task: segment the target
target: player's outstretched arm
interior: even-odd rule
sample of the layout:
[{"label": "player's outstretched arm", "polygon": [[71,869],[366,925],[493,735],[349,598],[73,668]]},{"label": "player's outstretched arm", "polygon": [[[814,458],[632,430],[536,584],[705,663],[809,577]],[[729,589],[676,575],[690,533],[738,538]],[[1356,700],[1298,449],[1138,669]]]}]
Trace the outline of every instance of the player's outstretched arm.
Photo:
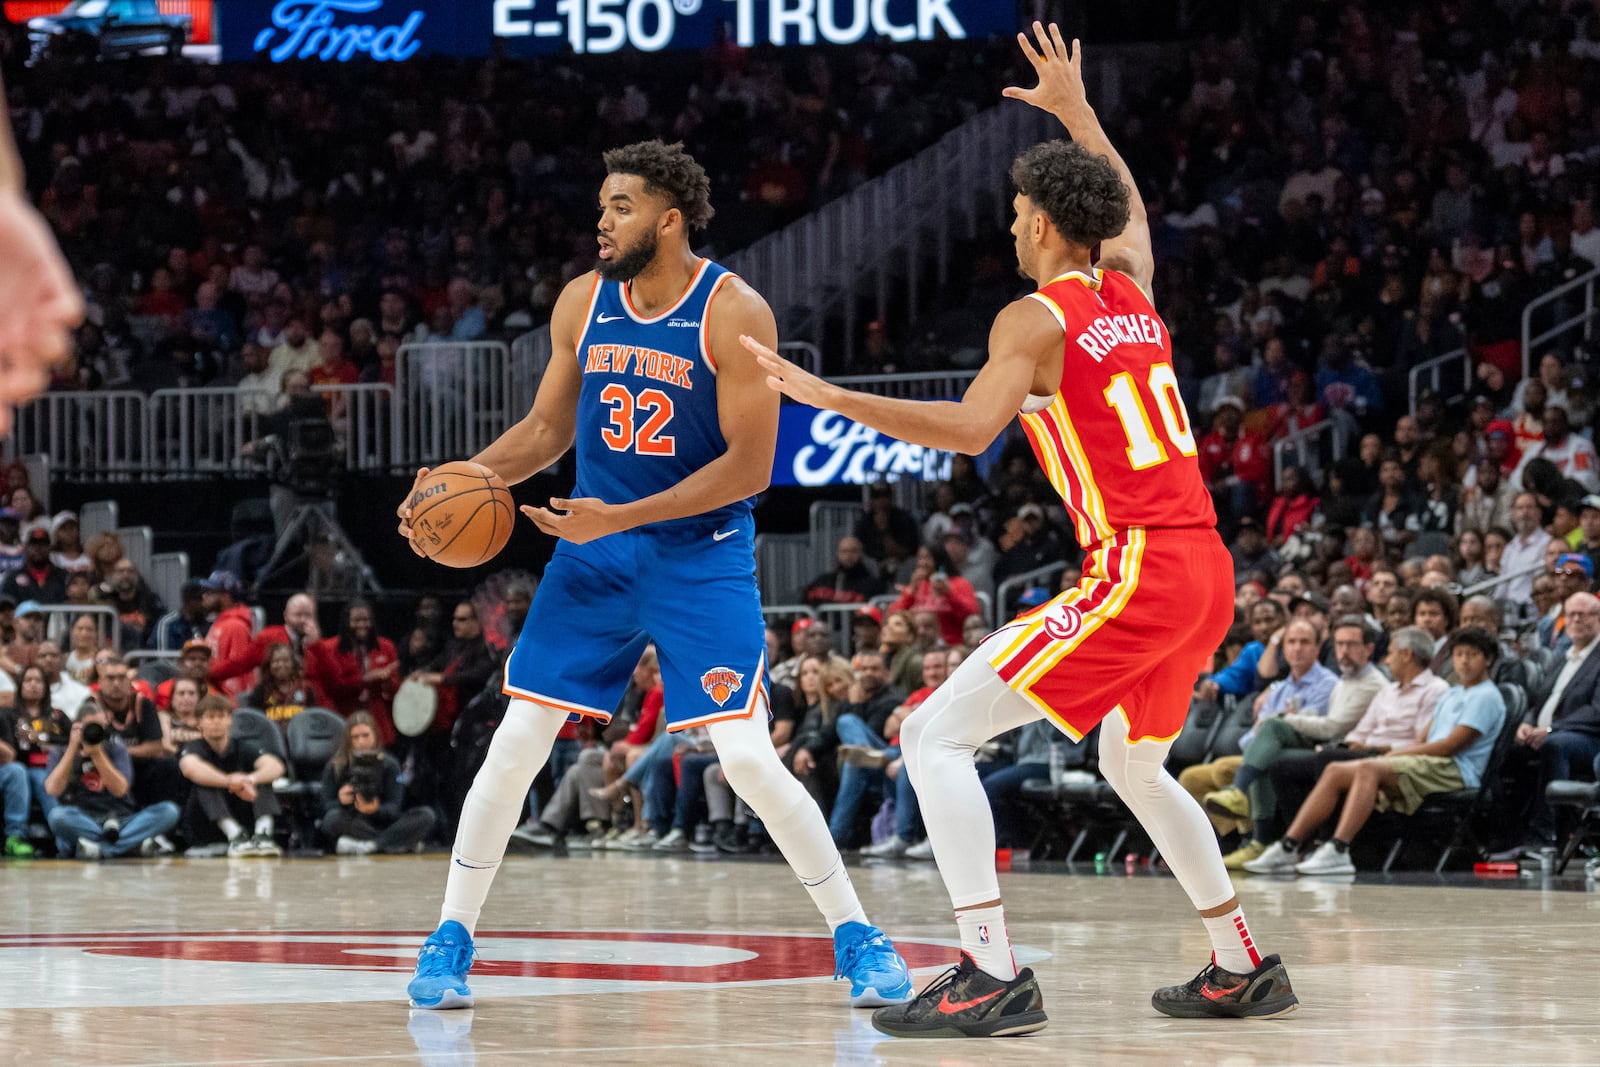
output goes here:
[{"label": "player's outstretched arm", "polygon": [[829,383],[792,364],[754,337],[740,338],[765,371],[767,386],[802,403],[839,412],[856,421],[911,444],[975,455],[985,450],[1016,415],[1029,392],[1037,366],[1062,343],[1062,329],[1039,301],[1024,298],[1002,310],[991,329],[988,360],[960,401],[916,401],[856,392]]},{"label": "player's outstretched arm", "polygon": [[668,489],[633,502],[612,505],[596,499],[552,500],[550,508],[522,508],[543,531],[578,544],[637,526],[710,512],[765,490],[769,484],[776,445],[779,398],[765,386],[765,370],[738,344],[741,334],[754,334],[773,347],[777,337],[775,320],[764,299],[736,276],[722,285],[708,307],[709,349],[716,366],[719,425],[728,449],[723,454]]},{"label": "player's outstretched arm", "polygon": [[1082,75],[1082,48],[1075,38],[1069,51],[1055,23],[1047,27],[1037,21],[1032,24],[1037,44],[1022,32],[1017,36],[1023,52],[1038,76],[1039,84],[1034,88],[1009,87],[1003,90],[1004,97],[1020,100],[1051,113],[1063,123],[1074,141],[1089,151],[1106,157],[1117,171],[1129,193],[1129,222],[1121,234],[1102,243],[1098,265],[1130,276],[1148,296],[1151,290],[1154,265],[1148,221],[1142,196],[1127,165],[1113,147],[1088,101]]}]

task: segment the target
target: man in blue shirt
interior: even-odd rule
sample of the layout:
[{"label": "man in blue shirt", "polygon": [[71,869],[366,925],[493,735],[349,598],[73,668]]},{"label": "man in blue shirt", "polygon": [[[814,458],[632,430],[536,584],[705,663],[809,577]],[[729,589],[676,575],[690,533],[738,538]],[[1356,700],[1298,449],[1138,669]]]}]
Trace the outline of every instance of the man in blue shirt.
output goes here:
[{"label": "man in blue shirt", "polygon": [[[1375,758],[1330,764],[1282,839],[1274,844],[1249,868],[1256,873],[1334,874],[1355,872],[1349,856],[1350,843],[1375,810],[1413,814],[1427,795],[1479,787],[1506,714],[1504,699],[1489,676],[1500,649],[1496,637],[1473,627],[1458,632],[1452,639],[1452,659],[1459,682],[1440,699],[1423,740]],[[1338,810],[1339,816],[1333,837],[1304,859],[1299,858],[1305,843]]]}]

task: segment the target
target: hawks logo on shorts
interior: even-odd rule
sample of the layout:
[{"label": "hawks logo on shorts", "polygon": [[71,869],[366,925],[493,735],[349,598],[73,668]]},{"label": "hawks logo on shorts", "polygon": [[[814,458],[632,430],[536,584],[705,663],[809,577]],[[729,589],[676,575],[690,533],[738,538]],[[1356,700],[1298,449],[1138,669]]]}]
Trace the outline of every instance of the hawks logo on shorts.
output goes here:
[{"label": "hawks logo on shorts", "polygon": [[723,706],[742,686],[743,675],[726,667],[714,667],[701,676],[702,688],[719,706]]},{"label": "hawks logo on shorts", "polygon": [[1075,605],[1064,604],[1053,606],[1047,609],[1044,616],[1043,629],[1053,640],[1069,640],[1079,632],[1082,626],[1082,616],[1080,611]]}]

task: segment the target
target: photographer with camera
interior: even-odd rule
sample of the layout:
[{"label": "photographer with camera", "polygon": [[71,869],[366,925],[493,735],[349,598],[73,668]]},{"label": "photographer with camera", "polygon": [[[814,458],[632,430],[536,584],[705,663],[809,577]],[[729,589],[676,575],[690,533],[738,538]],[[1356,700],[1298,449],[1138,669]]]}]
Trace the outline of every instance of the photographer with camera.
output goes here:
[{"label": "photographer with camera", "polygon": [[375,718],[364,711],[350,715],[341,744],[323,772],[321,790],[328,803],[320,825],[322,834],[340,855],[365,855],[373,852],[398,853],[417,852],[433,830],[437,818],[430,808],[420,807],[401,812],[404,791],[398,762],[382,750]]},{"label": "photographer with camera", "polygon": [[184,813],[184,835],[191,843],[191,854],[203,855],[216,843],[226,840],[228,857],[281,856],[281,850],[274,840],[275,817],[282,811],[271,784],[287,772],[281,760],[231,736],[234,709],[226,697],[213,694],[202,698],[198,707],[200,739],[183,746],[179,768],[193,786]]},{"label": "photographer with camera", "polygon": [[71,730],[66,746],[52,754],[44,786],[48,794],[61,802],[48,816],[49,827],[56,836],[60,856],[91,860],[110,858],[137,851],[141,855],[155,855],[160,850],[154,838],[172,829],[178,820],[178,808],[168,800],[140,809],[131,794],[132,762],[125,746],[111,727],[105,710],[96,703],[85,704]]}]

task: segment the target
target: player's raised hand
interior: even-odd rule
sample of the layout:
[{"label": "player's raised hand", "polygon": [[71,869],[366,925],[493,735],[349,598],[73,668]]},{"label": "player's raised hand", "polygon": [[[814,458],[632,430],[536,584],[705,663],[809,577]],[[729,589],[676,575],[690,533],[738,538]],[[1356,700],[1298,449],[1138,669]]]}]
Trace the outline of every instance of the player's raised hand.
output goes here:
[{"label": "player's raised hand", "polygon": [[767,383],[769,387],[799,402],[818,407],[825,407],[824,394],[827,387],[825,382],[789,361],[764,344],[747,335],[740,335],[740,342],[756,357],[757,361],[768,373]]},{"label": "player's raised hand", "polygon": [[1036,20],[1032,26],[1038,44],[1025,33],[1017,34],[1024,55],[1032,65],[1040,82],[1034,89],[1011,86],[1001,91],[1004,97],[1020,100],[1057,116],[1087,106],[1087,98],[1082,76],[1082,51],[1077,39],[1067,48],[1057,25],[1053,23],[1046,27]]},{"label": "player's raised hand", "polygon": [[414,499],[422,484],[431,471],[428,467],[421,467],[412,486],[407,492],[396,510],[399,520],[398,531],[417,555],[425,558],[425,554],[416,542],[410,523]]},{"label": "player's raised hand", "polygon": [[0,405],[11,406],[34,398],[48,386],[50,368],[60,363],[71,349],[71,331],[83,320],[83,300],[46,222],[18,192],[0,192],[0,292],[6,295],[0,303]]},{"label": "player's raised hand", "polygon": [[549,507],[521,506],[521,512],[533,521],[541,531],[574,544],[583,544],[619,531],[624,527],[617,520],[613,506],[598,498],[561,499],[552,497]]}]

